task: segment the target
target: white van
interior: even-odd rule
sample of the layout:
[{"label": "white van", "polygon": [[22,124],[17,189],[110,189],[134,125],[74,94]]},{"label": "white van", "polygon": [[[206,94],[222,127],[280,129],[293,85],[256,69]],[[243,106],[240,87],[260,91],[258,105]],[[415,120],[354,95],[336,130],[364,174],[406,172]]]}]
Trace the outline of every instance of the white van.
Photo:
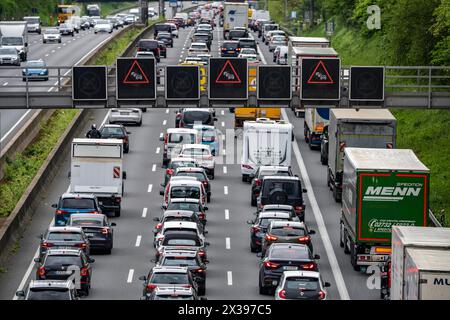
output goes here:
[{"label": "white van", "polygon": [[169,128],[164,136],[159,139],[164,142],[163,155],[163,166],[165,166],[169,163],[171,159],[178,156],[184,144],[194,144],[198,143],[199,139],[199,134],[197,130],[185,128]]},{"label": "white van", "polygon": [[293,131],[293,125],[284,121],[276,121],[265,118],[259,118],[255,121],[244,121],[241,164],[242,181],[248,182],[250,174],[254,174],[259,166],[291,166],[292,142],[294,138]]}]

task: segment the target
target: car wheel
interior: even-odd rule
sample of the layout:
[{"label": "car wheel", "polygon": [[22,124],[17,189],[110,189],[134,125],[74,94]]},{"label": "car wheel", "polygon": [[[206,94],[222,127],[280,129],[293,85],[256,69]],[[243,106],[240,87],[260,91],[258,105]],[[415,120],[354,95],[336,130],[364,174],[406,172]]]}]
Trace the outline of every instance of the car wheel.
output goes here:
[{"label": "car wheel", "polygon": [[141,108],[142,113],[143,112],[147,112],[147,108]]},{"label": "car wheel", "polygon": [[350,254],[351,262],[352,266],[355,271],[360,271],[360,267],[361,266],[357,265],[357,257],[355,245],[352,242],[351,244]]},{"label": "car wheel", "polygon": [[208,194],[207,197],[207,202],[210,203],[211,201],[211,194]]},{"label": "car wheel", "polygon": [[207,286],[203,285],[199,287],[198,294],[200,296],[204,296],[206,293],[206,287]]},{"label": "car wheel", "polygon": [[138,122],[138,126],[142,126],[142,119]]},{"label": "car wheel", "polygon": [[320,160],[322,165],[326,165],[327,163],[327,162],[323,156],[321,152],[321,155]]},{"label": "car wheel", "polygon": [[256,253],[257,251],[257,250],[254,246],[251,240],[250,243],[250,250],[252,253]]},{"label": "car wheel", "polygon": [[251,206],[255,207],[257,204],[257,202],[256,197],[255,199],[252,195],[251,200]]},{"label": "car wheel", "polygon": [[61,43],[62,42],[61,38],[59,41],[58,39],[58,43]]},{"label": "car wheel", "polygon": [[242,175],[242,182],[247,182],[248,180],[247,175]]},{"label": "car wheel", "polygon": [[308,141],[309,149],[312,150],[313,150],[314,147],[313,146],[311,141],[312,141],[311,135],[310,137],[309,135]]},{"label": "car wheel", "polygon": [[259,284],[259,285],[259,294],[263,295],[267,295],[269,294],[269,290],[266,288],[260,285],[262,284]]},{"label": "car wheel", "polygon": [[26,78],[21,78],[23,79],[21,80],[25,82],[26,80]]},{"label": "car wheel", "polygon": [[124,153],[129,153],[129,146],[128,145],[124,147]]},{"label": "car wheel", "polygon": [[107,255],[111,254],[112,250],[112,248],[109,248],[105,250],[105,254],[109,254]]},{"label": "car wheel", "polygon": [[46,40],[43,40],[44,45],[46,42]]},{"label": "car wheel", "polygon": [[344,248],[344,240],[343,229],[343,225],[341,221],[340,226],[340,239],[339,244],[341,248]]},{"label": "car wheel", "polygon": [[120,208],[116,210],[115,209],[114,216],[116,217],[120,217],[121,213],[121,209]]},{"label": "car wheel", "polygon": [[344,252],[345,254],[349,254],[350,252],[350,250],[347,244],[348,238],[347,232],[346,232],[344,228],[343,233],[343,244]]}]

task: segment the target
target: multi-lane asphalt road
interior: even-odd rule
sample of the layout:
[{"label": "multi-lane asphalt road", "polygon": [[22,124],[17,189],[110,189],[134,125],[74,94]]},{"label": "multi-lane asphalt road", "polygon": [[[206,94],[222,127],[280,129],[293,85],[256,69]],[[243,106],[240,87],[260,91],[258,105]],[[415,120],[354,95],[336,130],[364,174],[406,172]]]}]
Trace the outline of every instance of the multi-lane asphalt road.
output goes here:
[{"label": "multi-lane asphalt road", "polygon": [[[160,135],[175,124],[174,109],[153,109],[143,114],[143,127],[129,127],[131,134],[130,154],[125,155],[124,165],[127,175],[121,218],[111,218],[116,224],[113,254],[95,256],[91,296],[85,299],[139,299],[142,292],[142,284],[138,277],[146,274],[153,265],[150,261],[154,256],[152,231],[155,223],[152,218],[160,215],[162,198],[159,193],[164,171],[162,167],[162,144],[159,140]],[[254,207],[250,207],[250,185],[241,181],[239,154],[230,162],[230,156],[238,143],[233,137],[234,115],[226,108],[216,107],[217,120],[216,125],[225,135],[226,155],[221,151],[221,159],[217,156],[216,176],[212,183],[212,199],[207,212],[207,234],[209,263],[207,272],[206,295],[209,299],[272,299],[272,296],[261,296],[258,292],[258,258],[249,249],[249,227],[245,221],[253,218]],[[315,253],[320,254],[319,268],[324,279],[332,284],[328,291],[328,299],[378,299],[378,291],[368,289],[366,283],[368,276],[354,271],[347,256],[339,246],[339,229],[340,207],[334,202],[326,185],[326,168],[320,164],[318,152],[310,150],[303,139],[303,119],[295,118],[291,110],[285,109],[282,115],[294,124],[296,138],[293,151],[292,170],[301,177],[308,191],[306,195],[306,223],[318,233],[312,237]],[[17,288],[22,288],[36,275],[33,260],[39,241],[38,237],[49,225],[54,213],[50,206],[68,188],[69,182],[67,175],[70,164],[70,154],[68,153],[47,193],[42,195],[41,203],[36,211],[32,222],[20,242],[20,249],[6,267],[8,272],[0,275],[0,299],[12,299]],[[174,48],[169,48],[167,59],[161,59],[161,65],[176,65],[186,57],[193,28],[181,29],[179,38],[174,40]],[[94,122],[99,124],[105,121],[108,113],[104,110],[94,110],[91,119],[84,126],[85,131]],[[221,28],[216,27],[211,51],[213,56],[219,56],[219,48],[223,40]],[[264,62],[271,63],[271,55],[265,45],[259,43]]]}]

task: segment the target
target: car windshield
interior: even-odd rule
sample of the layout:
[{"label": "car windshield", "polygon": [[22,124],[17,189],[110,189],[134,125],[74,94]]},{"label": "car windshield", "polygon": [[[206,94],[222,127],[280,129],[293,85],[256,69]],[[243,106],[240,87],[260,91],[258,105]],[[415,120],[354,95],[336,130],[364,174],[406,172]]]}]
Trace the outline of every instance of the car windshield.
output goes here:
[{"label": "car windshield", "polygon": [[195,258],[196,257],[177,256],[175,257],[165,257],[162,262],[163,267],[164,266],[178,266],[185,267],[194,266],[198,266],[198,264]]},{"label": "car windshield", "polygon": [[185,148],[187,149],[183,150],[182,154],[186,156],[209,156],[210,154],[209,150],[205,149],[197,148]]},{"label": "car windshield", "polygon": [[272,41],[277,42],[285,42],[286,40],[287,39],[283,36],[274,36],[272,39]]},{"label": "car windshield", "polygon": [[189,284],[189,279],[187,274],[185,273],[155,273],[151,278],[150,283],[157,284]]},{"label": "car windshield", "polygon": [[193,203],[180,202],[176,202],[174,203],[170,203],[167,208],[167,210],[186,210],[195,212],[199,212],[200,211],[199,204]]},{"label": "car windshield", "polygon": [[124,132],[122,128],[120,127],[105,127],[100,130],[102,137],[107,137],[107,136],[111,137],[116,136],[116,137],[120,137],[124,136]]},{"label": "car windshield", "polygon": [[9,37],[3,36],[5,37],[1,37],[1,45],[6,46],[21,46],[23,43],[23,39],[20,37]]},{"label": "car windshield", "polygon": [[284,289],[286,290],[307,291],[316,291],[320,289],[319,280],[318,278],[312,277],[290,277],[286,278]]},{"label": "car windshield", "polygon": [[302,248],[290,248],[287,246],[283,246],[285,247],[276,247],[272,250],[270,255],[270,259],[291,260],[296,260],[309,259],[309,252],[306,246]]},{"label": "car windshield", "polygon": [[191,186],[177,186],[171,188],[171,198],[197,198],[197,200],[200,196],[200,189],[199,187]]},{"label": "car windshield", "polygon": [[38,18],[25,18],[24,20],[31,24],[36,24],[40,23],[40,19]]},{"label": "car windshield", "polygon": [[213,130],[202,130],[202,142],[211,142],[215,141],[216,137],[216,132]]},{"label": "car windshield", "polygon": [[71,298],[70,291],[66,288],[51,289],[45,288],[31,288],[28,295],[26,300],[71,300]]},{"label": "car windshield", "polygon": [[285,227],[278,227],[272,228],[270,232],[272,235],[286,237],[290,237],[305,236],[306,234],[305,230],[301,228],[296,228],[288,226],[283,226]]},{"label": "car windshield", "polygon": [[72,218],[71,221],[71,225],[74,226],[81,226],[79,227],[88,226],[101,226],[103,225],[103,221],[98,219],[94,219],[78,218]]},{"label": "car windshield", "polygon": [[195,134],[189,133],[170,133],[168,138],[168,142],[171,143],[180,143],[191,144],[195,143]]},{"label": "car windshield", "polygon": [[62,201],[61,206],[62,208],[81,209],[95,209],[95,203],[94,199],[72,198],[64,198]]},{"label": "car windshield", "polygon": [[206,180],[206,177],[204,173],[202,172],[189,172],[184,171],[177,173],[177,177],[179,176],[183,176],[194,177],[200,181],[205,180]]},{"label": "car windshield", "polygon": [[79,256],[71,255],[49,255],[45,261],[45,267],[48,268],[59,268],[62,266],[77,266],[81,268],[82,264],[81,260]]},{"label": "car windshield", "polygon": [[199,123],[203,124],[207,124],[211,122],[212,118],[211,114],[209,112],[201,111],[190,111],[188,112],[184,112],[183,117],[183,122],[189,124]]},{"label": "car windshield", "polygon": [[44,30],[44,33],[47,34],[58,34],[59,32],[59,30],[57,29],[48,29]]},{"label": "car windshield", "polygon": [[45,67],[45,63],[42,61],[29,61],[26,66],[29,67]]},{"label": "car windshield", "polygon": [[9,55],[17,55],[17,50],[13,48],[0,48],[0,54]]},{"label": "car windshield", "polygon": [[203,44],[192,44],[190,49],[195,50],[202,50],[206,49],[206,46]]},{"label": "car windshield", "polygon": [[294,196],[300,196],[300,189],[299,182],[297,181],[275,181],[265,180],[264,185],[264,196],[269,196],[272,191],[277,189],[282,191],[286,193],[289,197]]},{"label": "car windshield", "polygon": [[83,239],[81,233],[75,232],[50,232],[48,235],[47,240],[54,241],[82,241]]},{"label": "car windshield", "polygon": [[261,218],[259,222],[259,225],[263,228],[267,228],[273,220],[274,221],[285,221],[289,219],[283,218]]}]

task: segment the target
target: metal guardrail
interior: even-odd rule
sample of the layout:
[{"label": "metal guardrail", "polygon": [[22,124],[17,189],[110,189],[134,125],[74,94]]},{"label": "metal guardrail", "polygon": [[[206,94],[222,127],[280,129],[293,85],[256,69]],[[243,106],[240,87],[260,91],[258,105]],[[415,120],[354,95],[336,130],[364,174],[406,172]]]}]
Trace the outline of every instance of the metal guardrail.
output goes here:
[{"label": "metal guardrail", "polygon": [[430,225],[436,227],[443,227],[443,225],[445,222],[445,215],[442,216],[443,220],[442,218],[443,221],[439,221],[432,211],[430,209],[429,211],[429,215]]}]

